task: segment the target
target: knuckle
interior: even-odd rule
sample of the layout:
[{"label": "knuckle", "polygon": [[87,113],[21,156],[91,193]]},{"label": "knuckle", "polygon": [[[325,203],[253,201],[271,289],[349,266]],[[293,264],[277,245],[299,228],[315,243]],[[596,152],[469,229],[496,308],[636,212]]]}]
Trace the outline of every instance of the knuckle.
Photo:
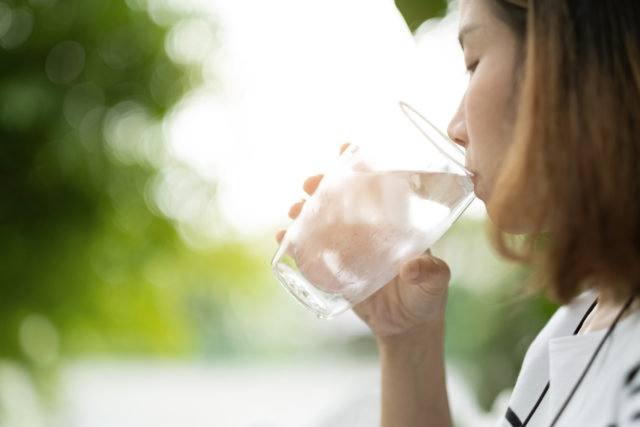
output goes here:
[{"label": "knuckle", "polygon": [[433,256],[428,256],[426,259],[426,263],[427,265],[425,269],[433,279],[438,281],[449,282],[451,276],[451,272],[448,264],[441,259]]}]

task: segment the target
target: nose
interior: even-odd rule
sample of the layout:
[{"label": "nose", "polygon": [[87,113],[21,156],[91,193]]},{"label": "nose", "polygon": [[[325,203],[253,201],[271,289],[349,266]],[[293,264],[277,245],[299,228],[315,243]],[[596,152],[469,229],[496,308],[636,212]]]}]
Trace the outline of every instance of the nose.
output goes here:
[{"label": "nose", "polygon": [[465,106],[465,102],[466,94],[461,100],[456,112],[450,122],[447,129],[447,133],[450,138],[457,144],[461,146],[466,149],[468,144],[468,137],[466,125]]}]

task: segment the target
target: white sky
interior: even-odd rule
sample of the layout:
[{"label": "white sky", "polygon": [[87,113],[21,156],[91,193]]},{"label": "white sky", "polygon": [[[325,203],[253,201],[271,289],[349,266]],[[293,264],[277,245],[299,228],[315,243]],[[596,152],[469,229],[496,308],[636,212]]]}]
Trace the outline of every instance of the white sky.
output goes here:
[{"label": "white sky", "polygon": [[[305,177],[322,172],[335,161],[340,145],[348,141],[367,146],[367,141],[391,138],[400,127],[409,126],[408,120],[399,121],[398,100],[409,102],[444,130],[467,84],[462,56],[458,46],[456,17],[452,15],[441,21],[425,23],[415,38],[409,31],[392,0],[325,0],[321,2],[304,2],[297,0],[192,0],[213,13],[218,26],[217,34],[209,34],[206,26],[196,20],[177,28],[167,45],[170,54],[182,60],[205,59],[210,82],[175,109],[168,126],[171,147],[176,157],[195,168],[201,176],[218,184],[217,204],[222,216],[232,229],[244,236],[273,232],[288,223],[288,206],[303,195],[300,187]],[[482,205],[472,205],[470,214],[482,215]],[[214,228],[221,225],[210,221]]]}]

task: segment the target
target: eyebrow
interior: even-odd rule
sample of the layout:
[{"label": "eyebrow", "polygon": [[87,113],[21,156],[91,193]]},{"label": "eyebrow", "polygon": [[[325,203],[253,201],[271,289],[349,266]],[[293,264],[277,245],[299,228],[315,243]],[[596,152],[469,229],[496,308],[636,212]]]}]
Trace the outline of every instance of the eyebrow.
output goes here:
[{"label": "eyebrow", "polygon": [[482,25],[480,24],[467,24],[460,29],[458,36],[458,40],[461,47],[464,48],[464,39],[467,35],[468,34],[482,27]]}]

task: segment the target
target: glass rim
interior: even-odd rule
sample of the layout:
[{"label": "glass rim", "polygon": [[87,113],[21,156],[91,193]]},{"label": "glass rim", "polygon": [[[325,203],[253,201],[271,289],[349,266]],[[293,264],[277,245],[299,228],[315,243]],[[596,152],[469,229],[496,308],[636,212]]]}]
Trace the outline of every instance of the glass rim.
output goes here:
[{"label": "glass rim", "polygon": [[439,137],[448,144],[449,147],[459,154],[464,159],[465,153],[463,149],[446,135],[436,126],[412,106],[403,101],[399,101],[399,106],[403,113],[413,124],[419,132],[423,134],[436,148],[439,152],[450,160],[463,170],[468,176],[472,177],[474,174],[462,163],[448,152],[435,141],[433,137],[428,134],[417,121],[413,118],[411,114],[418,116],[421,120],[429,126],[429,128],[436,132]]}]

